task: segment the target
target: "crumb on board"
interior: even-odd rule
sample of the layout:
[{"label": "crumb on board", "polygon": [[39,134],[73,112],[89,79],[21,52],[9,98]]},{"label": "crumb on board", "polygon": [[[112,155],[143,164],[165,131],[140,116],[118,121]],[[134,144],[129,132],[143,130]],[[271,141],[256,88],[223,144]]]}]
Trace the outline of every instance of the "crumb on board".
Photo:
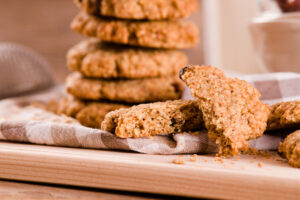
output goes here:
[{"label": "crumb on board", "polygon": [[240,157],[238,156],[236,156],[235,160],[238,161],[240,160]]},{"label": "crumb on board", "polygon": [[215,157],[214,160],[215,162],[219,162],[223,164],[224,162],[221,157]]},{"label": "crumb on board", "polygon": [[261,167],[264,165],[262,163],[258,163],[258,167],[262,168]]},{"label": "crumb on board", "polygon": [[197,154],[193,154],[189,159],[189,161],[194,162],[198,161],[197,160]]},{"label": "crumb on board", "polygon": [[177,158],[172,161],[172,163],[177,164],[185,164],[183,158],[182,160],[182,156],[178,156]]}]

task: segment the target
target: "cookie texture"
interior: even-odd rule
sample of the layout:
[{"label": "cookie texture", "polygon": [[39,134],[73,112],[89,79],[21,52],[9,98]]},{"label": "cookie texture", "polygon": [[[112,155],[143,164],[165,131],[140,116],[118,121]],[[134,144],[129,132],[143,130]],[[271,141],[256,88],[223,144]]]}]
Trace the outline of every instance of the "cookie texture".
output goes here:
[{"label": "cookie texture", "polygon": [[101,129],[114,133],[121,138],[136,138],[148,136],[160,135],[164,135],[186,131],[200,130],[204,127],[202,117],[201,111],[199,109],[198,102],[190,100],[176,100],[174,101],[170,101],[153,103],[149,104],[140,104],[140,105],[131,107],[127,109],[122,109],[108,113],[105,118],[101,125]]},{"label": "cookie texture", "polygon": [[171,20],[169,21],[138,21],[116,20],[93,16],[82,12],[78,16],[77,15],[71,24],[72,30],[89,37],[96,37],[104,41],[123,44],[127,44],[137,46],[159,48],[188,48],[195,47],[198,41],[198,30],[196,25],[192,22]]},{"label": "cookie texture", "polygon": [[168,19],[188,17],[197,10],[198,6],[197,0],[73,0],[81,9],[91,14],[101,15],[111,17],[127,19],[131,19],[140,20],[144,19],[153,20]]},{"label": "cookie texture", "polygon": [[63,99],[59,101],[56,113],[59,114],[63,114],[74,118],[82,124],[82,125],[93,128],[100,128],[101,124],[104,119],[105,115],[110,112],[121,108],[125,108],[130,107],[129,105],[113,103],[101,102],[87,102],[81,101],[72,97],[73,96],[68,96]]},{"label": "cookie texture", "polygon": [[133,48],[110,44],[102,43],[97,39],[88,39],[81,42],[69,50],[67,57],[67,64],[69,68],[74,71],[78,71],[87,77],[110,78],[137,78],[156,77],[173,75],[177,75],[182,67],[186,65],[188,61],[187,56],[182,52],[174,50],[158,50],[139,48]]},{"label": "cookie texture", "polygon": [[202,112],[204,121],[210,138],[216,141],[219,147],[219,155],[229,156],[233,156],[238,154],[240,150],[244,150],[247,148],[248,144],[247,140],[254,139],[262,135],[266,128],[269,111],[269,107],[259,100],[260,94],[256,88],[244,81],[234,78],[227,78],[221,70],[210,66],[187,66],[181,70],[180,77],[187,85],[191,89],[192,95],[198,99],[199,103],[199,108]]},{"label": "cookie texture", "polygon": [[291,166],[300,168],[300,130],[298,130],[294,132],[286,137],[285,139],[280,145],[278,151],[283,154],[282,155],[288,159],[288,162]]},{"label": "cookie texture", "polygon": [[177,77],[173,76],[155,78],[139,79],[116,80],[96,79],[90,79],[82,77],[81,73],[74,72],[68,76],[66,82],[67,92],[80,99],[93,100],[109,100],[118,102],[135,103],[153,102],[158,101],[173,100],[178,99],[181,97],[183,90],[183,84]]},{"label": "cookie texture", "polygon": [[281,102],[271,106],[271,112],[269,116],[267,129],[270,130],[274,130],[286,128],[300,128],[300,101],[291,101],[289,102]]}]

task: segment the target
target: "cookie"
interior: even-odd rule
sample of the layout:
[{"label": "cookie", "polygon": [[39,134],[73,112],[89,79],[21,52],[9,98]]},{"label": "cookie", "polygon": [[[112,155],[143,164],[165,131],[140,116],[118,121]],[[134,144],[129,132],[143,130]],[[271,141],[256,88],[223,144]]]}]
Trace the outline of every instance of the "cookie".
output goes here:
[{"label": "cookie", "polygon": [[219,147],[219,155],[232,156],[237,155],[240,150],[244,150],[247,148],[248,144],[247,140],[254,139],[261,136],[266,128],[268,115],[269,115],[269,107],[259,100],[260,94],[257,89],[245,81],[240,80],[236,78],[227,78],[221,70],[208,66],[187,66],[181,70],[180,77],[187,85],[191,89],[192,95],[198,99],[199,103],[199,108],[202,112],[205,125],[208,130],[209,136],[212,140],[215,140]]},{"label": "cookie", "polygon": [[75,2],[80,8],[89,13],[99,15],[110,17],[127,19],[142,20],[157,20],[166,19],[183,18],[189,16],[197,10],[198,6],[197,0],[75,0]]},{"label": "cookie", "polygon": [[59,114],[64,114],[68,116],[70,116],[77,119],[82,125],[93,128],[100,128],[103,120],[106,114],[117,109],[130,107],[129,105],[123,104],[112,103],[102,102],[87,102],[81,101],[72,97],[73,96],[67,96],[58,103],[58,107],[56,113]]},{"label": "cookie", "polygon": [[291,101],[289,102],[281,102],[271,106],[271,112],[269,116],[267,129],[270,130],[274,130],[286,128],[300,128],[300,101]]},{"label": "cookie", "polygon": [[143,47],[164,48],[189,48],[197,46],[198,36],[198,30],[196,25],[192,22],[171,20],[172,21],[138,21],[116,20],[93,16],[82,12],[78,16],[77,15],[71,24],[72,30],[89,37],[96,37],[104,41],[122,44],[126,44]]},{"label": "cookie", "polygon": [[155,78],[139,79],[110,80],[104,79],[90,79],[82,77],[81,73],[74,72],[67,77],[67,81],[66,83],[68,92],[77,98],[81,99],[92,100],[107,100],[119,102],[133,103],[139,103],[160,101],[180,99],[183,91],[183,83],[176,77],[172,76]]},{"label": "cookie", "polygon": [[281,143],[278,149],[279,152],[283,154],[282,155],[288,159],[288,162],[291,166],[300,168],[300,130],[298,130],[289,135],[285,138],[284,142]]},{"label": "cookie", "polygon": [[160,135],[164,135],[181,132],[188,131],[200,130],[204,127],[201,112],[198,105],[197,101],[187,100],[177,100],[173,101],[160,102],[147,104],[142,104],[128,108],[129,109],[122,109],[108,113],[105,118],[101,125],[101,129],[107,131],[114,133],[121,138],[136,138],[148,136]]},{"label": "cookie", "polygon": [[69,68],[74,71],[78,71],[87,77],[110,78],[137,78],[156,77],[172,75],[177,75],[182,67],[186,65],[188,60],[185,54],[179,51],[171,50],[156,50],[140,48],[133,48],[110,44],[102,43],[97,39],[89,39],[81,42],[69,50],[67,57],[67,64]]}]

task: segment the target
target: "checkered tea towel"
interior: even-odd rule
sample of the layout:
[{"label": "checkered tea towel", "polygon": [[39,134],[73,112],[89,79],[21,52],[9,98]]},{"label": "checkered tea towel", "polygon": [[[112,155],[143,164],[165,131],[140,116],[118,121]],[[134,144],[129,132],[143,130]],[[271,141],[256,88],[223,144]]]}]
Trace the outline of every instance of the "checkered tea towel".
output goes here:
[{"label": "checkered tea towel", "polygon": [[[41,93],[16,98],[12,98],[0,101],[0,139],[3,140],[60,146],[103,149],[114,149],[134,151],[142,153],[153,154],[168,154],[191,153],[211,153],[217,151],[217,146],[207,138],[207,131],[203,130],[195,134],[182,133],[178,133],[167,136],[156,136],[151,138],[123,139],[117,138],[114,134],[97,129],[88,128],[81,125],[73,119],[63,116],[59,116],[30,105],[35,101],[46,102],[52,99],[60,99],[64,94],[64,86],[56,86]],[[273,104],[281,101],[300,100],[300,74],[294,73],[272,73],[266,74],[246,76],[242,76],[239,78],[246,80],[255,86],[260,91],[262,95],[261,99],[266,103]],[[250,141],[250,145],[260,150],[276,150],[280,142],[285,137],[284,133],[280,134],[265,133],[263,136],[256,140]],[[184,97],[186,99],[192,98],[186,89]]]}]

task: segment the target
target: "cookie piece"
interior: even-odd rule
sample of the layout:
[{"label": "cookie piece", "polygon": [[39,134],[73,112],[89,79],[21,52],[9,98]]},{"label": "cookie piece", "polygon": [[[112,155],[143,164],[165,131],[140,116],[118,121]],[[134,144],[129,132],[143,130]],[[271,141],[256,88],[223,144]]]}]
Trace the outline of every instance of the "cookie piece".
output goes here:
[{"label": "cookie piece", "polygon": [[77,119],[82,125],[93,128],[100,128],[101,126],[102,121],[103,121],[106,114],[112,111],[117,110],[121,108],[126,108],[131,106],[124,104],[111,103],[103,102],[87,102],[81,101],[72,97],[73,96],[67,96],[58,103],[58,108],[56,112],[58,114],[64,114],[68,116],[70,116]]},{"label": "cookie piece", "polygon": [[291,166],[300,168],[300,130],[298,130],[289,135],[285,138],[284,142],[281,143],[278,149],[279,152],[283,154],[282,155],[288,159],[288,162]]},{"label": "cookie piece", "polygon": [[200,130],[204,127],[203,124],[202,115],[198,105],[197,101],[187,100],[177,100],[173,101],[170,101],[153,103],[149,104],[143,104],[126,109],[122,109],[108,113],[105,118],[101,125],[101,129],[114,133],[121,138],[135,138],[149,136],[160,135],[164,135],[181,132],[188,131]]},{"label": "cookie piece", "polygon": [[197,27],[194,23],[185,21],[138,21],[116,20],[109,19],[93,16],[82,12],[72,21],[71,26],[72,30],[89,37],[96,37],[104,41],[123,44],[127,44],[137,46],[159,48],[190,48],[196,46],[198,39],[198,31]]},{"label": "cookie piece", "polygon": [[271,112],[269,116],[267,130],[274,130],[286,128],[300,128],[300,101],[292,101],[288,102],[281,102],[271,106]]},{"label": "cookie piece", "polygon": [[109,44],[102,43],[97,39],[89,39],[81,42],[69,50],[67,57],[67,64],[70,70],[81,72],[85,77],[112,78],[137,78],[156,77],[172,75],[177,75],[182,67],[187,64],[187,57],[183,52],[172,50],[156,50],[140,48],[132,48]]},{"label": "cookie piece", "polygon": [[154,78],[140,79],[114,80],[100,79],[90,79],[82,77],[81,73],[74,72],[68,76],[66,84],[68,93],[69,93],[76,97],[76,98],[90,100],[109,100],[118,102],[135,103],[153,102],[158,101],[173,100],[178,99],[181,97],[183,90],[183,84],[178,78],[173,76],[165,77]]},{"label": "cookie piece", "polygon": [[254,139],[261,136],[266,128],[269,111],[269,107],[259,100],[260,94],[257,89],[245,81],[240,80],[236,78],[227,78],[221,70],[208,66],[187,66],[181,70],[180,77],[187,85],[191,89],[192,95],[198,99],[199,103],[199,108],[203,113],[203,118],[210,137],[211,139],[215,140],[219,147],[219,155],[232,156],[237,155],[240,150],[244,150],[247,148],[248,144],[247,140]]},{"label": "cookie piece", "polygon": [[91,14],[101,15],[111,17],[127,19],[144,20],[144,19],[153,20],[169,19],[180,18],[188,17],[197,10],[198,4],[197,0],[74,0],[78,7]]}]

